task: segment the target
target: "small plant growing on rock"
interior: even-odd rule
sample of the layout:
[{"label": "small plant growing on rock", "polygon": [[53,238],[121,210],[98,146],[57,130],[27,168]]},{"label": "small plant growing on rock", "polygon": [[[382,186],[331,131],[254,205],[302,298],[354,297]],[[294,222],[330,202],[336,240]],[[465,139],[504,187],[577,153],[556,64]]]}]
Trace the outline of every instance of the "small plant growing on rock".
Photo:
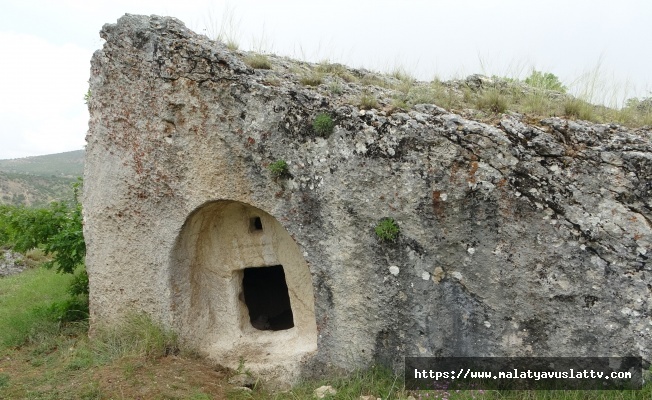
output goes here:
[{"label": "small plant growing on rock", "polygon": [[279,160],[270,164],[268,167],[272,176],[276,179],[281,177],[286,176],[290,173],[289,172],[288,166],[285,160]]},{"label": "small plant growing on rock", "polygon": [[334,127],[334,122],[329,114],[325,113],[319,113],[316,117],[313,123],[313,129],[315,133],[321,136],[326,136],[330,135],[333,131]]},{"label": "small plant growing on rock", "polygon": [[406,100],[399,97],[400,98],[395,98],[392,100],[392,104],[391,104],[394,109],[398,109],[407,110],[409,109],[409,106]]},{"label": "small plant growing on rock", "polygon": [[333,82],[329,84],[329,89],[332,94],[336,95],[340,95],[343,93],[343,89],[342,85],[338,82]]},{"label": "small plant growing on rock", "polygon": [[268,57],[262,54],[255,54],[246,57],[244,61],[250,67],[256,69],[271,69],[272,65]]},{"label": "small plant growing on rock", "polygon": [[483,110],[488,111],[492,113],[500,114],[505,112],[508,106],[507,98],[497,89],[491,89],[486,91],[482,94],[478,100],[477,105],[479,109]]},{"label": "small plant growing on rock", "polygon": [[368,110],[378,107],[378,103],[376,98],[372,95],[368,93],[363,93],[360,99],[360,103],[359,105],[361,109]]},{"label": "small plant growing on rock", "polygon": [[273,76],[269,76],[265,78],[262,83],[267,86],[272,86],[277,87],[281,86],[281,80],[278,78]]},{"label": "small plant growing on rock", "polygon": [[357,79],[347,68],[340,64],[332,63],[326,61],[322,61],[316,68],[317,72],[324,74],[328,74],[339,77],[346,82],[353,82],[357,80]]},{"label": "small plant growing on rock", "polygon": [[239,49],[239,45],[237,41],[235,39],[231,38],[227,39],[226,38],[225,44],[228,49],[232,51],[235,51]]},{"label": "small plant growing on rock", "polygon": [[396,239],[400,231],[399,227],[393,218],[384,218],[377,224],[375,228],[375,232],[379,239],[386,241],[392,241]]},{"label": "small plant growing on rock", "polygon": [[593,111],[593,107],[588,103],[579,99],[573,99],[566,101],[563,105],[564,111],[563,109],[564,114],[568,117],[575,118],[592,121],[596,120],[596,117]]},{"label": "small plant growing on rock", "polygon": [[299,81],[302,85],[307,86],[318,86],[322,84],[323,82],[323,75],[320,73],[313,73],[315,72],[308,74],[301,77]]}]

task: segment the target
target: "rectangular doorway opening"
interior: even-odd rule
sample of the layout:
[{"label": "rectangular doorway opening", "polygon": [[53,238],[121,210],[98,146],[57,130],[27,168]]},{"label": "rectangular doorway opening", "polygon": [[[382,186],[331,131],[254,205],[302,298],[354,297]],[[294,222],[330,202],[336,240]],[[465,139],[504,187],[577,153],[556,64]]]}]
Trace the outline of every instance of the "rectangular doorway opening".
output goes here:
[{"label": "rectangular doorway opening", "polygon": [[261,231],[263,230],[262,221],[260,217],[254,217],[250,218],[250,224],[249,228],[250,232],[254,232]]},{"label": "rectangular doorway opening", "polygon": [[258,330],[271,330],[276,331],[289,329],[294,327],[294,322],[285,275],[282,265],[277,266],[245,268],[242,285],[245,303],[248,311],[251,325]]}]

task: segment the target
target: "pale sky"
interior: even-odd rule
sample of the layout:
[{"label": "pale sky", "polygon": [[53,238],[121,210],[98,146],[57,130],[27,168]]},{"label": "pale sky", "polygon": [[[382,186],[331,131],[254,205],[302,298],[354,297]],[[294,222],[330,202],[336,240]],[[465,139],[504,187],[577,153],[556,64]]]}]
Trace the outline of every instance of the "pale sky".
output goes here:
[{"label": "pale sky", "polygon": [[235,1],[201,0],[129,0],[96,1],[72,0],[46,1],[0,1],[0,159],[56,153],[84,148],[88,117],[83,98],[87,90],[91,55],[103,45],[98,33],[103,23],[113,23],[125,13],[169,15],[176,17],[198,33],[213,33],[225,25],[225,31],[233,35],[241,49],[263,51],[316,62],[324,60],[381,71],[391,71],[400,66],[422,80],[431,80],[436,76],[445,79],[479,73],[525,78],[533,68],[553,73],[574,90],[581,91],[589,85],[580,78],[588,72],[598,70],[600,95],[594,100],[614,104],[630,97],[652,96],[652,0],[553,0],[541,1],[519,0],[246,0]]}]

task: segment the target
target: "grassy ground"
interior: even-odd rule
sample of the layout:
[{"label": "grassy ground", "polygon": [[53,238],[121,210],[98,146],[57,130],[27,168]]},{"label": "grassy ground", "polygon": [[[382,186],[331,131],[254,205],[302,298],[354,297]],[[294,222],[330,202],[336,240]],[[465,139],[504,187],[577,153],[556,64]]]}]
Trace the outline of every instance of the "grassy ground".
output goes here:
[{"label": "grassy ground", "polygon": [[77,303],[71,300],[66,290],[71,277],[41,268],[35,268],[18,275],[0,279],[0,399],[217,399],[225,397],[225,371],[213,368],[195,357],[179,357],[174,336],[160,329],[142,317],[131,318],[123,325],[99,331],[92,340],[87,338],[88,326],[87,321],[69,321],[70,311]]},{"label": "grassy ground", "polygon": [[0,399],[7,399],[289,399],[311,399],[315,388],[325,385],[332,385],[338,392],[331,399],[358,399],[362,396],[386,399],[408,399],[410,395],[415,399],[549,399],[554,400],[611,399],[628,400],[652,398],[652,385],[648,384],[642,391],[605,392],[561,391],[537,392],[507,391],[501,392],[480,390],[455,392],[447,390],[411,392],[405,390],[401,378],[382,368],[372,368],[368,371],[352,373],[340,378],[300,383],[290,391],[274,392],[259,385],[252,391],[244,391],[233,388],[226,382],[235,372],[212,366],[192,354],[180,350],[174,335],[159,328],[144,317],[132,316],[119,326],[97,330],[91,340],[87,337],[88,322],[69,312],[80,304],[71,300],[66,288],[72,277],[41,268],[32,268],[20,274],[0,279]]}]

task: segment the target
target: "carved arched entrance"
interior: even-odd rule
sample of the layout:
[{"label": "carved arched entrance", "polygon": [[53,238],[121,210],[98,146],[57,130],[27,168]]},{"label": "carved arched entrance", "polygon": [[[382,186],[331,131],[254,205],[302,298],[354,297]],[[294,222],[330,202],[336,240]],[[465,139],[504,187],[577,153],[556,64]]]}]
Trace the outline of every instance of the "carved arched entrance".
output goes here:
[{"label": "carved arched entrance", "polygon": [[244,358],[249,368],[264,369],[296,361],[317,350],[317,335],[311,274],[298,246],[280,223],[268,213],[247,204],[235,201],[214,201],[201,206],[188,217],[182,228],[171,256],[171,280],[173,321],[182,341],[223,365],[234,367]]}]

